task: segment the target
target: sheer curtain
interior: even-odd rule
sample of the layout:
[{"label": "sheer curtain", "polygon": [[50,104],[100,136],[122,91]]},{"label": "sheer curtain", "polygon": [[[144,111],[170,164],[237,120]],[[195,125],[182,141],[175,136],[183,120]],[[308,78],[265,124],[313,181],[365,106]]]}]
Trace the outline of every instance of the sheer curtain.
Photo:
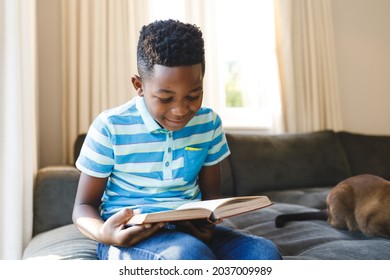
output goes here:
[{"label": "sheer curtain", "polygon": [[36,6],[35,1],[27,0],[2,0],[0,4],[0,123],[1,130],[0,142],[0,259],[20,259],[25,245],[31,236],[32,228],[32,194],[34,177],[37,166],[36,95]]},{"label": "sheer curtain", "polygon": [[282,93],[284,122],[286,130],[290,132],[301,132],[325,129],[332,129],[337,130],[341,129],[341,114],[340,110],[335,51],[331,9],[331,0],[275,0],[277,43],[277,49]]},{"label": "sheer curtain", "polygon": [[136,50],[129,46],[136,46],[140,28],[146,23],[148,10],[147,0],[118,0],[114,1],[98,0],[62,0],[62,36],[63,48],[62,52],[63,70],[63,121],[64,149],[63,154],[66,162],[71,164],[73,160],[73,144],[78,134],[86,132],[91,122],[101,111],[126,102],[132,97],[131,75],[136,72]]}]

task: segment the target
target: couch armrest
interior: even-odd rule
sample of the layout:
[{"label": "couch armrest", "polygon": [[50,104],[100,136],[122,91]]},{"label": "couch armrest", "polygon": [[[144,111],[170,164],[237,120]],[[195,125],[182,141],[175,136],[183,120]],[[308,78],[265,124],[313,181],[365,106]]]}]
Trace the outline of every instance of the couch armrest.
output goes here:
[{"label": "couch armrest", "polygon": [[33,219],[33,235],[68,224],[72,224],[72,214],[75,196],[77,191],[78,182],[80,173],[74,166],[49,166],[39,170],[36,179],[34,188]]}]

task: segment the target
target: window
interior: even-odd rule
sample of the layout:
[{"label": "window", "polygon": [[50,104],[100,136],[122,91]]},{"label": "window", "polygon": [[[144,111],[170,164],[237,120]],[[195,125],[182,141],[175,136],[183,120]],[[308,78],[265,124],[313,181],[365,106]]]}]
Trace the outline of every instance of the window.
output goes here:
[{"label": "window", "polygon": [[[164,1],[158,0],[150,0],[151,14],[151,20],[171,18],[194,23],[202,29],[204,35],[206,50],[205,105],[214,108],[222,117],[225,128],[238,129],[255,129],[268,130],[272,129],[274,119],[280,110],[280,94],[275,46],[274,19],[273,0],[228,0],[198,1],[168,0]],[[197,5],[195,9],[185,5]],[[191,13],[203,13],[198,15],[191,15]],[[204,5],[201,9],[198,5]]]}]

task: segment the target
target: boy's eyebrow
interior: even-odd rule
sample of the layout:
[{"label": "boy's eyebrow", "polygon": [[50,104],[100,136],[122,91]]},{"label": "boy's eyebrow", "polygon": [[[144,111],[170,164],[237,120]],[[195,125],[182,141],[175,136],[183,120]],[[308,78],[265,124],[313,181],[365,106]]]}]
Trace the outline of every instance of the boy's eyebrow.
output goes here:
[{"label": "boy's eyebrow", "polygon": [[200,86],[198,87],[197,87],[190,91],[190,92],[194,92],[201,91],[204,89],[202,88],[204,87]]},{"label": "boy's eyebrow", "polygon": [[167,89],[158,89],[157,92],[160,93],[174,94],[175,92],[171,90]]}]

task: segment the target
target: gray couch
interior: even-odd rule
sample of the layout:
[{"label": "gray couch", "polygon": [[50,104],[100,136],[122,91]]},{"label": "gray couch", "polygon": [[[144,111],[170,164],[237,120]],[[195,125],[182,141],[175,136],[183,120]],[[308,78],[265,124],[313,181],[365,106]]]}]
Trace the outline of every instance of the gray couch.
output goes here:
[{"label": "gray couch", "polygon": [[[269,238],[276,243],[285,259],[390,259],[390,240],[382,238],[369,238],[360,233],[334,229],[324,221],[308,221],[292,222],[281,228],[276,228],[274,223],[275,217],[279,214],[321,209],[325,208],[325,198],[330,189],[340,181],[351,176],[364,173],[370,173],[390,179],[390,136],[366,135],[344,132],[321,131],[312,133],[273,135],[260,135],[226,134],[232,155],[222,162],[223,178],[223,196],[251,195],[258,194],[268,196],[275,203],[270,207],[224,220],[225,225]],[[79,173],[73,166],[43,167],[38,173],[34,193],[34,218],[33,237],[24,252],[23,259],[40,258],[69,259],[96,259],[96,242],[84,237],[72,224],[71,215]],[[79,138],[77,146],[83,142]]]}]

